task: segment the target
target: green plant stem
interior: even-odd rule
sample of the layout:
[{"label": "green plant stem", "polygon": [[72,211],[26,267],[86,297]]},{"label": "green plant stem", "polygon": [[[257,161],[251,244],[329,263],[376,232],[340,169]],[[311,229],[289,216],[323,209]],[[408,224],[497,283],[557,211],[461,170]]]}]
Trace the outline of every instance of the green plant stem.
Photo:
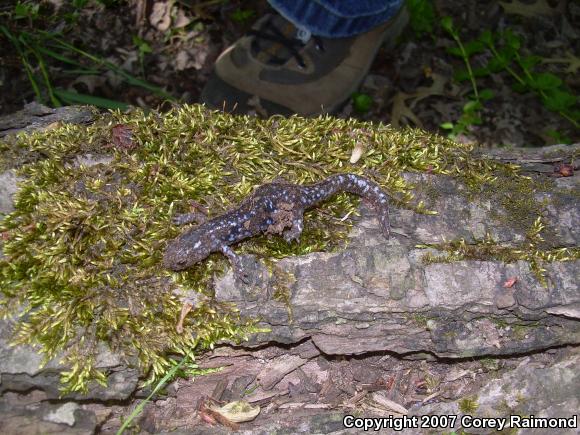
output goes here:
[{"label": "green plant stem", "polygon": [[25,69],[28,78],[38,100],[42,102],[44,100],[41,94],[40,89],[34,78],[32,66],[30,64],[26,55],[22,49],[18,40],[5,27],[0,25],[0,29],[5,35],[12,43],[15,47],[18,52]]},{"label": "green plant stem", "polygon": [[125,79],[130,84],[142,87],[151,91],[171,101],[175,101],[174,97],[158,87],[136,78],[118,66],[106,60],[93,55],[65,42],[48,32],[41,31],[40,34],[52,40],[63,48],[73,51],[91,60],[99,65],[103,65],[109,69],[114,71]]},{"label": "green plant stem", "polygon": [[54,94],[53,89],[43,58],[33,46],[27,42],[22,35],[18,38],[21,43],[27,47],[33,54],[36,57],[40,71],[42,76],[51,102],[54,107],[59,107],[62,105],[59,101]]},{"label": "green plant stem", "polygon": [[151,399],[177,372],[189,359],[189,356],[184,356],[180,362],[165,374],[163,378],[159,381],[151,393],[147,397],[147,398],[140,402],[129,416],[123,423],[115,435],[122,435],[125,430],[131,423],[142,411],[144,407]]},{"label": "green plant stem", "polygon": [[[507,63],[504,68],[520,83],[520,84],[524,86],[526,85],[525,80],[518,75]],[[492,52],[492,53],[496,58],[501,59],[502,57],[497,51],[494,44],[492,43],[493,44],[488,44],[488,46]]]},{"label": "green plant stem", "polygon": [[[528,87],[524,79],[513,70],[510,66],[506,64],[505,69],[522,85]],[[527,69],[521,65],[521,59],[519,53],[515,52],[516,61],[528,79],[533,83],[533,78]],[[580,124],[568,115],[567,113],[560,110],[558,113],[559,114],[573,124],[576,128],[580,128]],[[497,58],[501,58],[500,54],[497,51],[494,44],[487,44],[491,51],[493,55]],[[547,99],[547,95],[545,93],[542,89],[535,89],[531,88],[535,91],[540,94],[542,98]]]},{"label": "green plant stem", "polygon": [[[516,60],[518,64],[523,71],[527,78],[533,83],[533,78],[528,69],[522,66],[520,54],[516,52],[515,54]],[[560,110],[557,112],[563,117],[573,124],[576,128],[580,128],[580,124],[579,124],[565,112]],[[535,90],[543,97],[541,98],[547,99],[548,97],[545,92],[541,89]]]},{"label": "green plant stem", "polygon": [[460,50],[465,64],[467,69],[474,93],[477,101],[479,101],[479,95],[476,83],[474,74],[469,61],[469,58],[461,41],[458,35],[454,31],[450,33],[457,44]]}]

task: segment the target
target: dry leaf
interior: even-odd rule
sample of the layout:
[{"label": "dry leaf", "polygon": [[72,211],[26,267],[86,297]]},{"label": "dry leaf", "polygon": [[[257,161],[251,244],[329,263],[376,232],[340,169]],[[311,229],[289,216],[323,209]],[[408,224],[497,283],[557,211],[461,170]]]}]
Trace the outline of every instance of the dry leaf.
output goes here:
[{"label": "dry leaf", "polygon": [[565,163],[559,163],[554,166],[554,171],[558,176],[565,177],[569,177],[574,175],[574,168],[572,165]]},{"label": "dry leaf", "polygon": [[[432,72],[431,76],[433,83],[428,87],[418,87],[415,92],[411,94],[407,94],[402,92],[398,92],[393,99],[393,106],[391,112],[391,124],[394,128],[398,128],[400,125],[400,121],[403,117],[413,122],[414,126],[423,127],[422,123],[413,112],[412,109],[421,100],[430,96],[439,95],[444,95],[444,87],[447,80],[444,76]],[[407,100],[411,100],[409,104],[407,104]]]},{"label": "dry leaf", "polygon": [[79,75],[71,84],[71,86],[75,84],[80,83],[84,84],[87,88],[89,94],[93,94],[96,88],[101,87],[106,83],[106,78],[102,76],[92,75]]},{"label": "dry leaf", "polygon": [[171,23],[171,4],[163,2],[156,2],[153,6],[152,11],[149,18],[151,25],[161,31],[166,31],[170,27]]},{"label": "dry leaf", "polygon": [[191,68],[198,70],[200,70],[204,65],[209,52],[209,46],[200,44],[185,50],[180,50],[174,60],[175,63],[174,66],[177,71],[182,71]]},{"label": "dry leaf", "polygon": [[63,6],[64,0],[48,0],[48,4],[49,3],[53,5],[55,10],[54,12],[58,12],[61,8]]},{"label": "dry leaf", "polygon": [[179,334],[183,333],[184,329],[183,325],[185,318],[190,311],[192,310],[193,306],[194,305],[190,302],[187,301],[183,303],[182,308],[180,315],[180,316],[176,325],[176,330]]},{"label": "dry leaf", "polygon": [[126,125],[122,124],[118,124],[112,127],[112,145],[118,149],[133,150],[137,145],[133,139],[133,132],[131,128]]},{"label": "dry leaf", "polygon": [[379,393],[375,393],[372,395],[372,399],[383,408],[387,409],[399,414],[406,415],[408,414],[408,410],[401,405],[385,397]]},{"label": "dry leaf", "polygon": [[188,17],[187,17],[182,9],[178,9],[177,13],[173,27],[177,28],[181,28],[186,26],[191,23],[192,20]]},{"label": "dry leaf", "polygon": [[256,417],[260,412],[260,407],[258,406],[252,407],[248,402],[244,401],[235,401],[227,404],[221,407],[210,407],[215,412],[217,412],[229,420],[236,423],[240,423],[250,421],[256,418]]},{"label": "dry leaf", "polygon": [[580,68],[580,57],[575,56],[572,52],[567,52],[565,57],[552,58],[545,58],[540,61],[544,64],[549,63],[562,63],[567,64],[565,71],[565,73],[576,74]]},{"label": "dry leaf", "polygon": [[510,2],[499,2],[506,14],[512,14],[521,15],[527,17],[533,17],[539,15],[551,16],[559,14],[560,6],[552,7],[549,4],[547,0],[538,0],[533,3],[526,3],[518,0],[514,0]]},{"label": "dry leaf", "polygon": [[350,160],[350,163],[354,164],[355,163],[359,160],[365,151],[366,147],[364,143],[357,142],[352,152]]}]

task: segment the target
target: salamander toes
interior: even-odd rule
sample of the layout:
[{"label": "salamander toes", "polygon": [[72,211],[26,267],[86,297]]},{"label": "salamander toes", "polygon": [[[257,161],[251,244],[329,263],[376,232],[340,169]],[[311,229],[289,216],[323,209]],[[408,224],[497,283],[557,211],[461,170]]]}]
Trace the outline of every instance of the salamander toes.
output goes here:
[{"label": "salamander toes", "polygon": [[388,217],[381,216],[380,218],[379,216],[379,221],[380,227],[384,236],[387,240],[390,236],[390,222],[388,218]]}]

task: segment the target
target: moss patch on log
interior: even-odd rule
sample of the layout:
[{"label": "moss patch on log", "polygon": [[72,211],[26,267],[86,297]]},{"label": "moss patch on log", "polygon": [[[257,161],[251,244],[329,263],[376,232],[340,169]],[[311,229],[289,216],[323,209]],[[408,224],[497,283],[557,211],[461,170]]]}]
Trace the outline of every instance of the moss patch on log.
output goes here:
[{"label": "moss patch on log", "polygon": [[[234,307],[212,301],[213,277],[223,272],[227,261],[217,253],[184,273],[172,273],[162,269],[161,258],[167,242],[184,230],[171,224],[172,216],[203,206],[215,217],[250,194],[254,187],[281,177],[293,183],[312,183],[334,173],[351,172],[368,176],[391,193],[397,206],[428,214],[422,203],[413,203],[413,186],[401,177],[404,171],[444,174],[459,178],[472,187],[495,184],[499,173],[524,182],[516,167],[474,157],[472,147],[415,129],[396,130],[386,125],[323,117],[313,119],[276,117],[266,120],[211,112],[200,106],[185,106],[162,116],[155,113],[107,113],[90,126],[65,124],[49,130],[22,136],[1,146],[7,156],[26,155],[26,159],[4,160],[3,167],[16,167],[24,180],[15,199],[15,210],[0,222],[1,245],[4,256],[0,261],[1,309],[5,315],[16,316],[15,342],[37,344],[48,359],[60,354],[71,369],[64,375],[65,391],[85,391],[90,380],[106,381],[106,375],[93,368],[98,343],[103,341],[141,366],[151,379],[158,378],[173,365],[172,356],[196,354],[222,340],[241,340],[255,328],[253,319],[241,319]],[[320,207],[307,212],[304,232],[299,243],[288,244],[281,238],[256,237],[239,244],[236,250],[272,259],[343,247],[350,224],[348,217],[356,213],[358,198],[342,193]],[[195,291],[209,296],[187,318],[183,335],[176,332],[175,325],[180,309],[179,292]],[[109,155],[113,159],[106,164],[84,165],[78,161],[78,155]],[[355,165],[349,162],[354,146],[366,148],[363,158]]]}]

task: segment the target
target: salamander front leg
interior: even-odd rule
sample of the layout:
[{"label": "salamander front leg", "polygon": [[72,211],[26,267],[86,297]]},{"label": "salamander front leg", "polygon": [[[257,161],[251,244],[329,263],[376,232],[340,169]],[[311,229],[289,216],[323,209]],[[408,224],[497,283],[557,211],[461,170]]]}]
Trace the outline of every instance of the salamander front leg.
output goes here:
[{"label": "salamander front leg", "polygon": [[283,236],[285,240],[289,243],[294,240],[298,241],[299,238],[303,230],[303,217],[302,213],[296,213],[292,220],[292,227],[289,229],[284,231]]},{"label": "salamander front leg", "polygon": [[229,246],[225,245],[221,247],[221,251],[229,260],[235,275],[237,277],[243,282],[247,284],[250,282],[248,275],[244,272],[241,260],[239,256],[229,247]]},{"label": "salamander front leg", "polygon": [[186,224],[193,223],[201,224],[206,221],[206,217],[204,215],[197,212],[193,212],[191,213],[179,214],[173,217],[172,220],[173,224],[181,226]]},{"label": "salamander front leg", "polygon": [[203,205],[195,201],[190,201],[191,208],[195,211],[189,213],[179,214],[173,217],[172,220],[173,224],[178,225],[183,225],[191,223],[195,223],[200,224],[204,223],[207,219],[208,211]]},{"label": "salamander front leg", "polygon": [[388,239],[390,236],[390,222],[388,206],[384,208],[379,210],[378,218],[380,226],[382,230],[384,237]]}]

